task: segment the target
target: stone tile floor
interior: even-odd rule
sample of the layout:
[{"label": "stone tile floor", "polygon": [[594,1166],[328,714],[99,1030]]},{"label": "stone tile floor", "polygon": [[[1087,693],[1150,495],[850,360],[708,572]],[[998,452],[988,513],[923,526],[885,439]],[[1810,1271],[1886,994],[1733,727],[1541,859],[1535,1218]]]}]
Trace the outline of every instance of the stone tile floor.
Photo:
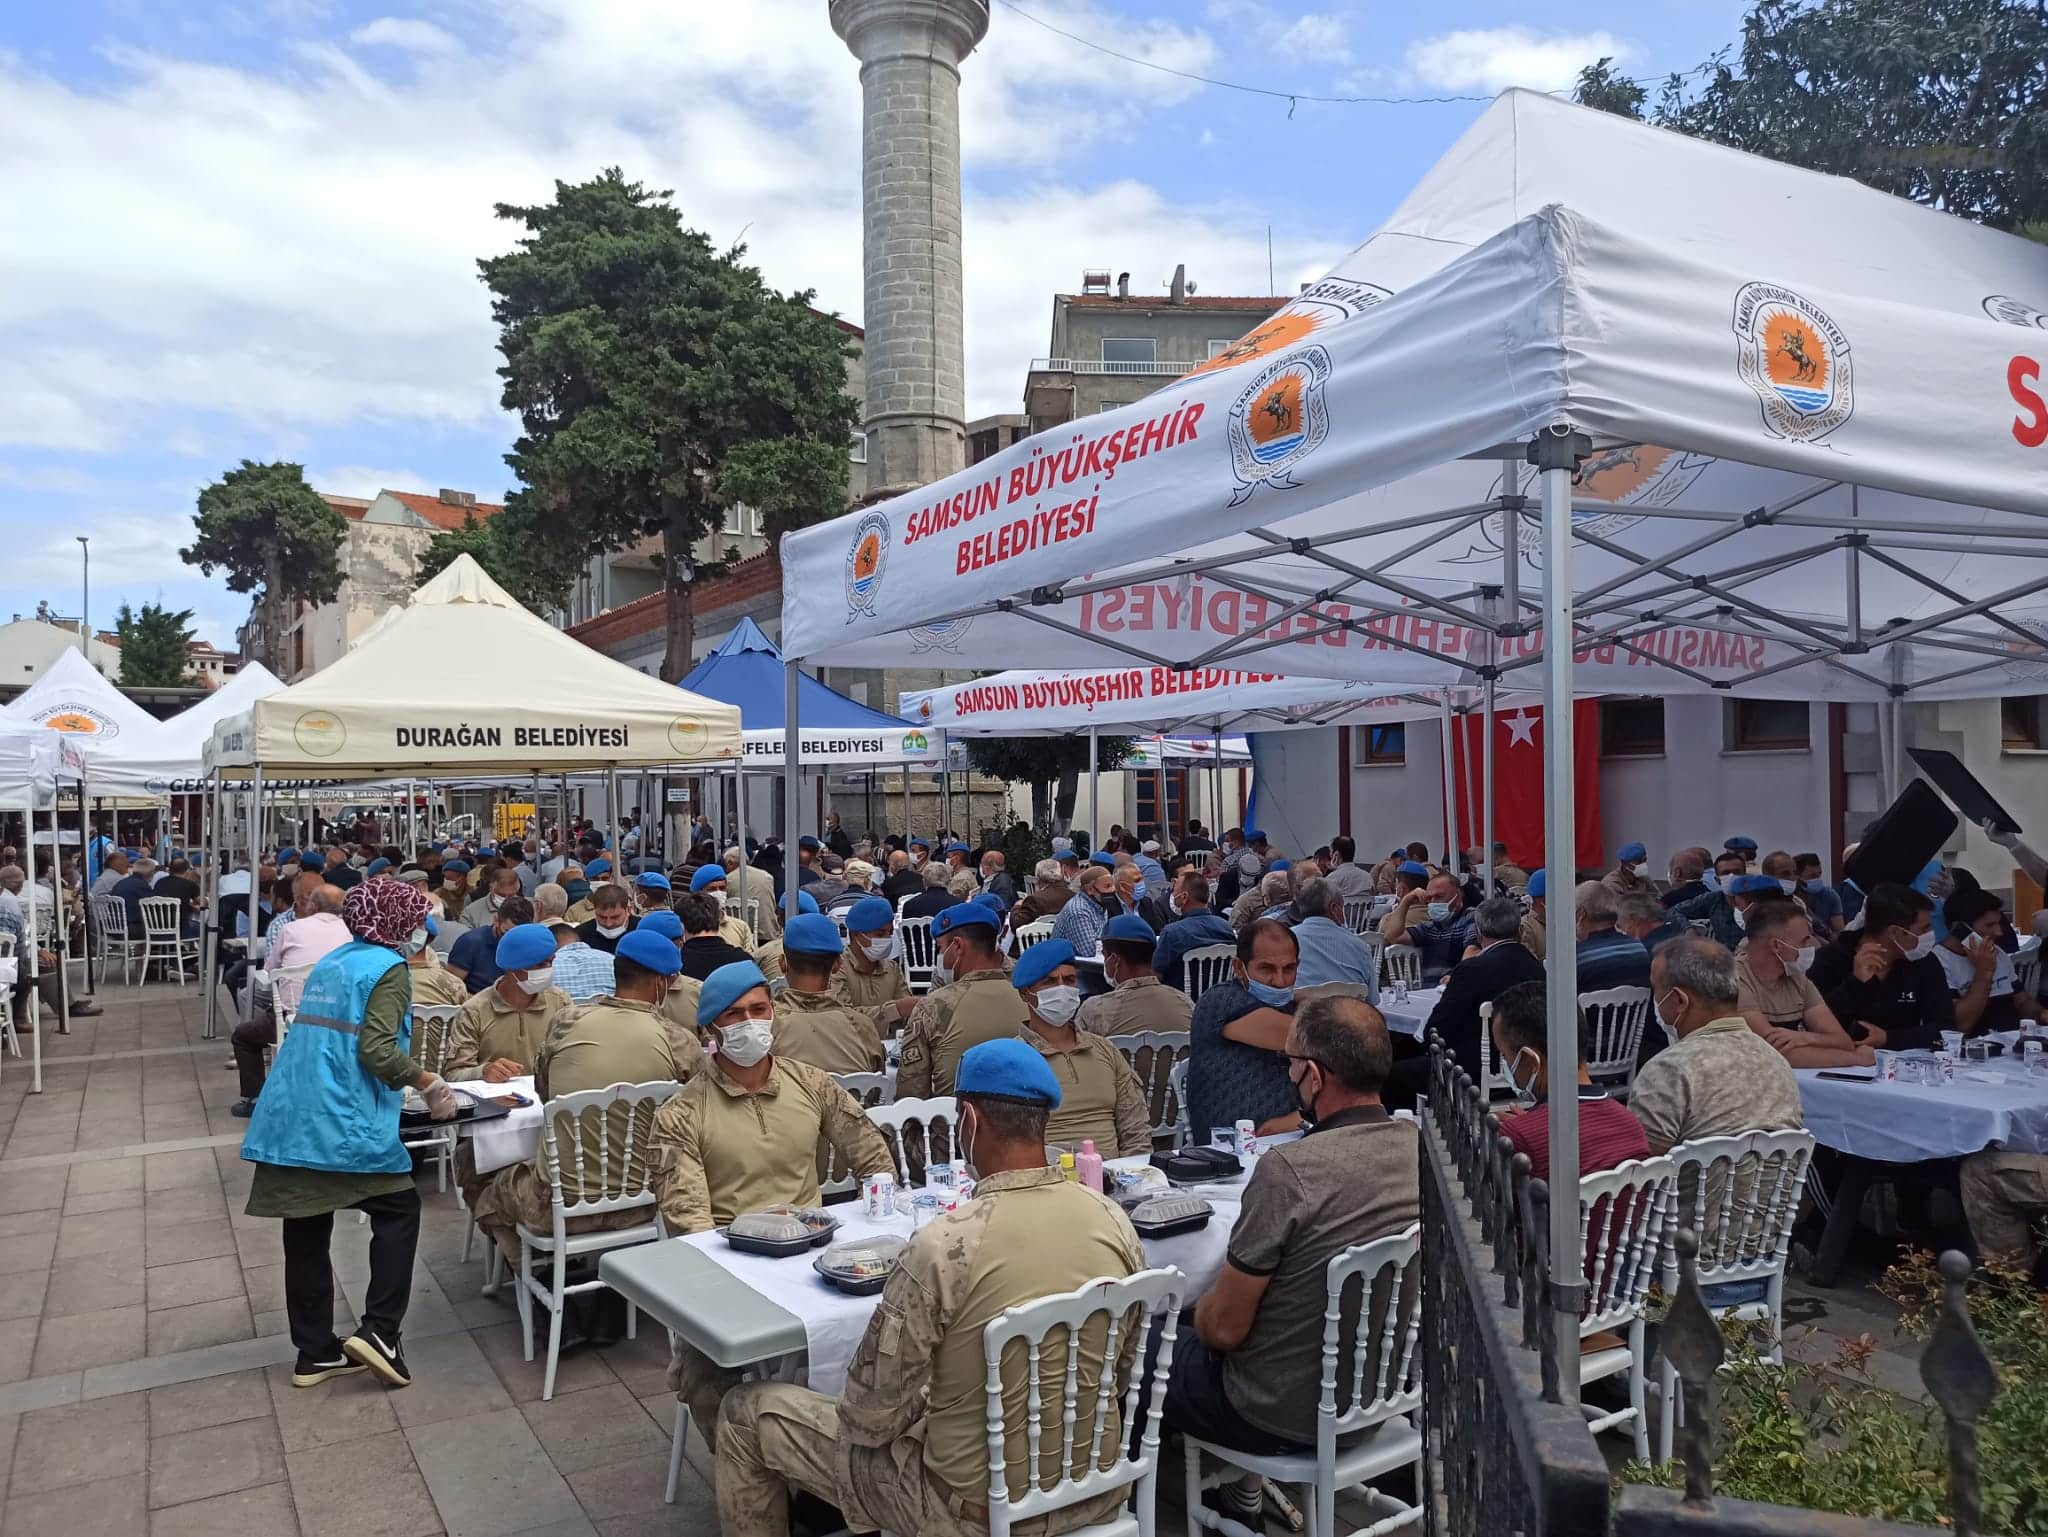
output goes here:
[{"label": "stone tile floor", "polygon": [[[462,1263],[463,1217],[456,1199],[423,1176],[424,1222],[405,1341],[415,1385],[389,1393],[362,1374],[306,1391],[289,1387],[277,1224],[241,1215],[250,1176],[237,1155],[243,1125],[227,1113],[236,1093],[226,1037],[202,1042],[198,986],[102,987],[104,1014],[45,1037],[45,1092],[32,1096],[26,1060],[0,1063],[0,1537],[152,1537],[244,1531],[275,1537],[426,1537],[430,1534],[716,1533],[703,1449],[694,1440],[677,1505],[661,1503],[673,1400],[665,1389],[666,1339],[644,1323],[639,1341],[563,1358],[553,1401],[541,1402],[542,1363],[525,1363],[512,1307],[480,1296],[481,1257]],[[1787,1312],[1818,1330],[1796,1350],[1833,1353],[1833,1335],[1891,1337],[1887,1305],[1860,1286],[1827,1293],[1796,1290]],[[345,1331],[367,1270],[368,1228],[343,1219],[336,1227],[337,1326]],[[1913,1362],[1886,1350],[1877,1365],[1884,1378],[1917,1388]],[[1160,1531],[1177,1537],[1184,1526],[1174,1498],[1161,1501]]]}]

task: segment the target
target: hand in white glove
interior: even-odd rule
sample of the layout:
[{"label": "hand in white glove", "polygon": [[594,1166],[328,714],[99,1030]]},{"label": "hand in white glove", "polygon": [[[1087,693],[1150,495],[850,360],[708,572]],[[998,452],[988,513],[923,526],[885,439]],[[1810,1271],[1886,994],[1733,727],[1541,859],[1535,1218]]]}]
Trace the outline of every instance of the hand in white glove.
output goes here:
[{"label": "hand in white glove", "polygon": [[414,1086],[424,1098],[429,1115],[434,1120],[450,1120],[458,1113],[459,1103],[448,1083],[436,1074],[424,1073]]},{"label": "hand in white glove", "polygon": [[2013,848],[2020,842],[2018,833],[2001,829],[1994,819],[1986,818],[1981,821],[1979,826],[1989,840],[1999,846],[2009,849]]}]

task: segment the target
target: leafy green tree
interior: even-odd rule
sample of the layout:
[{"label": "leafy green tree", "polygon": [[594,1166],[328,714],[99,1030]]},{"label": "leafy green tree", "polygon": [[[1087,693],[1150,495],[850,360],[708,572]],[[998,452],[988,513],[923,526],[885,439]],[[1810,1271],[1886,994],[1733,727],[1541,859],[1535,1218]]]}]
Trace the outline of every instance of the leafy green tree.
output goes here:
[{"label": "leafy green tree", "polygon": [[422,582],[437,574],[459,555],[467,554],[474,558],[491,578],[528,609],[541,610],[565,606],[575,577],[574,569],[562,561],[548,559],[554,545],[535,530],[528,492],[514,491],[501,512],[483,523],[467,514],[460,529],[435,533],[420,561],[419,577]]},{"label": "leafy green tree", "polygon": [[189,673],[189,646],[193,638],[191,610],[172,611],[158,604],[145,603],[138,614],[123,602],[117,613],[116,633],[120,651],[120,684],[129,687],[163,687],[187,685],[193,681]]},{"label": "leafy green tree", "polygon": [[[1063,830],[1073,817],[1080,777],[1088,767],[1088,743],[1085,733],[1065,736],[968,739],[966,745],[969,764],[973,771],[1031,787],[1034,826],[1044,829]],[[1101,737],[1097,741],[1097,766],[1103,772],[1121,767],[1137,745],[1134,737]],[[1098,846],[1106,828],[1089,828],[1091,842]]]},{"label": "leafy green tree", "polygon": [[479,262],[500,329],[502,404],[519,415],[523,430],[507,460],[526,489],[519,531],[536,563],[572,572],[594,554],[660,535],[667,593],[665,679],[675,682],[689,669],[694,625],[690,589],[698,543],[720,530],[725,509],[745,496],[782,528],[842,510],[855,403],[845,392],[847,338],[833,320],[810,309],[811,293],[778,294],[743,260],[744,247],[718,252],[704,234],[685,228],[667,192],[651,192],[613,168],[584,183],[557,183],[553,202],[537,206],[498,205],[498,216],[526,228],[514,251]]},{"label": "leafy green tree", "polygon": [[283,637],[289,602],[324,603],[338,595],[342,574],[339,556],[347,525],[339,513],[307,485],[301,465],[282,462],[260,464],[247,459],[198,494],[194,542],[180,551],[181,559],[210,575],[221,569],[232,592],[261,594],[263,662],[282,678],[291,672],[284,655]]},{"label": "leafy green tree", "polygon": [[[2038,0],[1757,0],[1743,23],[1740,42],[1699,69],[1664,81],[1650,118],[1663,126],[1793,164],[1856,178],[1871,186],[2000,228],[2042,233],[2048,217],[2048,9]],[[1604,58],[1581,73],[1578,99],[1608,110],[1641,117],[1647,92],[1616,75]]]}]

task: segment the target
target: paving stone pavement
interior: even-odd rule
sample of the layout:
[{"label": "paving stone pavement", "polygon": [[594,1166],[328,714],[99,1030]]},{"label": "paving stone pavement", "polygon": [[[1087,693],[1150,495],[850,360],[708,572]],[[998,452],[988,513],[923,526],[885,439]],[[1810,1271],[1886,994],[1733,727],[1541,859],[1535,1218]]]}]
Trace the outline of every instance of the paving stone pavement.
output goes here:
[{"label": "paving stone pavement", "polygon": [[[644,1321],[639,1340],[563,1358],[553,1401],[541,1402],[542,1362],[524,1362],[512,1306],[480,1296],[481,1257],[462,1263],[463,1217],[455,1197],[423,1174],[424,1220],[405,1337],[414,1386],[390,1393],[362,1374],[303,1391],[290,1387],[277,1223],[241,1214],[251,1176],[237,1154],[243,1125],[228,1113],[237,1091],[226,1036],[203,1042],[198,986],[102,987],[103,1014],[45,1038],[45,1092],[31,1096],[26,1062],[0,1062],[0,1537],[216,1537],[224,1531],[312,1537],[429,1537],[433,1534],[715,1534],[717,1525],[704,1450],[693,1436],[677,1505],[662,1504],[673,1399],[664,1389],[667,1339]],[[1870,1293],[1845,1288],[1804,1307],[1821,1328],[1888,1337],[1889,1313]],[[337,1327],[345,1332],[367,1271],[368,1226],[336,1224]],[[1178,1462],[1163,1470],[1159,1531],[1181,1537]],[[1911,1365],[1897,1356],[1883,1366],[1909,1380]],[[1338,1507],[1347,1531],[1364,1509]]]}]

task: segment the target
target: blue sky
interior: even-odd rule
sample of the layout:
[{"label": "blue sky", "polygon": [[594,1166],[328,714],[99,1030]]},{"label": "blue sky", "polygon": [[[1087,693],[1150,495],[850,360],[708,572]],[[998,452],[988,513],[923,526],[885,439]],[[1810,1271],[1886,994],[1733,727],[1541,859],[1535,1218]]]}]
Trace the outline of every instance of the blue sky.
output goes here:
[{"label": "blue sky", "polygon": [[[610,163],[675,194],[688,220],[723,240],[744,236],[771,280],[859,320],[858,77],[819,0],[458,0],[422,5],[336,0],[75,0],[67,6],[15,7],[0,45],[0,149],[10,213],[0,224],[0,534],[14,553],[0,568],[0,617],[79,603],[79,533],[93,540],[93,618],[106,625],[121,600],[191,607],[205,636],[227,645],[247,603],[178,561],[198,489],[243,457],[296,459],[324,491],[461,487],[493,500],[508,487],[492,328],[473,261],[508,242],[492,203],[544,201],[554,178],[579,179]],[[1046,345],[1051,293],[1075,287],[1084,266],[1130,271],[1143,292],[1184,262],[1204,292],[1264,291],[1269,224],[1281,290],[1318,273],[1365,234],[1480,110],[1480,105],[1296,106],[1193,84],[1079,48],[996,0],[990,35],[963,71],[969,415],[1017,408],[1025,366]],[[1555,89],[1601,52],[1645,78],[1692,66],[1734,37],[1742,8],[1731,0],[1591,1],[1556,28],[1487,0],[1396,7],[1348,0],[1019,0],[1022,10],[1078,35],[1191,72],[1313,94],[1486,95],[1512,84]]]}]

